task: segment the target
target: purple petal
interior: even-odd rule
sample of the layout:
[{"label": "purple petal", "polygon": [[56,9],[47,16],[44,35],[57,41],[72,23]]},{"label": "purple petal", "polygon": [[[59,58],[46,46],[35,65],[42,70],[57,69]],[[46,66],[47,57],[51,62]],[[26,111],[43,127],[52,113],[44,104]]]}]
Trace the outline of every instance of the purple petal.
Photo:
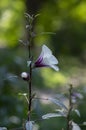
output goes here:
[{"label": "purple petal", "polygon": [[43,57],[40,56],[35,63],[35,67],[45,67],[49,65],[44,64],[43,61]]},{"label": "purple petal", "polygon": [[36,65],[40,64],[43,60],[43,57],[39,57],[36,61],[35,63]]}]

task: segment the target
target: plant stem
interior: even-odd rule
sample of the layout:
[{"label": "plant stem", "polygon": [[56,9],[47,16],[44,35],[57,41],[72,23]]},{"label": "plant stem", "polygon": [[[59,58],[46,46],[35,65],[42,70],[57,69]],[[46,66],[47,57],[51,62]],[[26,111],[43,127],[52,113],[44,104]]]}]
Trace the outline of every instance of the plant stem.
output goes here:
[{"label": "plant stem", "polygon": [[[31,113],[32,99],[32,62],[29,67],[29,69],[30,79],[28,83],[28,87],[29,93],[28,91],[29,95],[29,99],[27,100],[29,100],[28,113],[28,121],[30,121],[30,116],[31,116],[30,112]],[[28,16],[29,20],[29,27],[30,27],[28,31],[28,35],[29,39],[28,41],[29,41],[28,49],[29,55],[29,59],[30,61],[32,57],[31,52],[32,36],[33,35],[31,35],[33,31],[32,25],[33,21],[33,17],[29,15],[28,14],[29,18]]]},{"label": "plant stem", "polygon": [[67,130],[71,130],[71,125],[70,116],[72,109],[73,105],[72,104],[72,89],[73,89],[72,85],[70,85],[69,92],[69,108],[67,118]]},{"label": "plant stem", "polygon": [[[28,113],[28,121],[30,121],[30,115],[32,102],[31,96],[32,98],[32,72],[31,63],[29,67],[30,79],[28,85],[29,83],[29,90],[28,88],[29,92],[29,100]],[[29,60],[31,57],[31,48],[29,44],[28,48],[29,54]]]}]

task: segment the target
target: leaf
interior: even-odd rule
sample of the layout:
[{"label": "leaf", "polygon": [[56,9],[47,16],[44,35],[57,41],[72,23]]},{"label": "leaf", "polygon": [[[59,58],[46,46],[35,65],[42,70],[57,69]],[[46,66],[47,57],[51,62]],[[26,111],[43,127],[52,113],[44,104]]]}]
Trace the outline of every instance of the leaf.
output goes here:
[{"label": "leaf", "polygon": [[33,20],[33,17],[27,13],[23,13],[26,15],[24,16],[30,19]]},{"label": "leaf", "polygon": [[9,73],[7,73],[6,78],[7,80],[12,81],[16,80],[18,77],[19,76]]},{"label": "leaf", "polygon": [[72,121],[72,130],[81,130],[81,129],[76,123]]},{"label": "leaf", "polygon": [[67,112],[63,109],[56,109],[57,112],[65,117],[67,116]]},{"label": "leaf", "polygon": [[56,96],[55,97],[59,99],[65,99],[66,98],[65,95],[61,94],[56,94]]},{"label": "leaf", "polygon": [[29,67],[31,63],[31,61],[27,61],[27,66]]},{"label": "leaf", "polygon": [[23,96],[24,96],[28,104],[29,104],[29,99],[28,101],[27,93],[18,93],[18,95]]},{"label": "leaf", "polygon": [[25,125],[26,130],[33,130],[33,121],[27,121],[26,123],[26,127]]},{"label": "leaf", "polygon": [[86,125],[86,122],[83,122],[83,125]]},{"label": "leaf", "polygon": [[68,111],[67,107],[60,101],[57,99],[52,98],[48,98],[48,100],[49,100],[57,105],[62,108],[66,109]]},{"label": "leaf", "polygon": [[18,95],[22,96],[26,96],[28,94],[26,93],[18,93]]},{"label": "leaf", "polygon": [[30,25],[26,25],[26,28],[29,28]]},{"label": "leaf", "polygon": [[55,117],[59,117],[63,116],[63,115],[55,113],[49,113],[44,115],[43,114],[42,119],[47,119]]},{"label": "leaf", "polygon": [[75,109],[74,108],[75,113],[80,117],[80,113],[79,110]]},{"label": "leaf", "polygon": [[40,35],[49,34],[50,35],[51,34],[55,35],[57,33],[51,32],[43,32],[39,34],[42,34]]},{"label": "leaf", "polygon": [[7,128],[5,127],[0,127],[0,130],[7,130]]},{"label": "leaf", "polygon": [[39,16],[41,14],[37,14],[34,16],[35,18]]},{"label": "leaf", "polygon": [[24,41],[20,39],[19,42],[24,45],[25,45]]}]

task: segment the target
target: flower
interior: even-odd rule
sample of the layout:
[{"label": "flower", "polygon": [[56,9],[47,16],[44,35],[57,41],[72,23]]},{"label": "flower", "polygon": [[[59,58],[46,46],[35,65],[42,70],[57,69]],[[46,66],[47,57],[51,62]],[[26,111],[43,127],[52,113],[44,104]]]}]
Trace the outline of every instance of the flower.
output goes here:
[{"label": "flower", "polygon": [[73,92],[72,95],[74,97],[79,99],[83,99],[83,95],[82,94],[77,92]]},{"label": "flower", "polygon": [[42,48],[41,54],[40,55],[34,64],[34,67],[50,67],[57,71],[60,69],[55,65],[58,64],[58,61],[54,55],[52,55],[52,51],[45,45],[43,45]]}]

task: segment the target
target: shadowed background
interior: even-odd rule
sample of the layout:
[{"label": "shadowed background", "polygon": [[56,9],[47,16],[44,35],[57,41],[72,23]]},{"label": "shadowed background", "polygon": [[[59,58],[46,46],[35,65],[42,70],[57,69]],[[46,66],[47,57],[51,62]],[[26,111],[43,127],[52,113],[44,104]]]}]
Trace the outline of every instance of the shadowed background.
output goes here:
[{"label": "shadowed background", "polygon": [[[83,94],[84,98],[82,102],[80,102],[79,109],[81,113],[81,117],[80,118],[74,115],[74,120],[81,124],[86,120],[85,113],[86,115],[86,104],[85,106],[86,92],[86,1],[84,0],[46,0],[48,1],[40,0],[35,1],[33,0],[14,0],[16,1],[8,0],[1,0],[0,3],[0,126],[6,126],[11,129],[12,128],[21,127],[22,122],[27,119],[27,104],[24,98],[18,94],[21,93],[26,93],[28,88],[27,87],[27,83],[23,81],[20,77],[21,71],[28,71],[27,64],[28,57],[28,53],[27,48],[22,45],[19,41],[21,39],[25,41],[28,37],[25,27],[26,22],[24,14],[26,12],[30,14],[39,14],[34,23],[34,32],[38,35],[34,39],[32,46],[32,53],[35,60],[41,51],[41,45],[46,44],[53,52],[53,53],[57,58],[59,62],[58,67],[59,65],[60,71],[56,72],[51,69],[38,69],[33,71],[33,88],[36,93],[40,96],[45,97],[53,95],[60,92],[63,93],[67,92],[69,84],[73,84],[73,86],[77,88],[77,90]],[[60,119],[54,118],[56,119],[47,120],[42,122],[38,122],[39,126],[39,129],[43,130],[52,129],[56,130],[57,129],[62,129],[65,124],[64,119]],[[33,112],[32,118],[35,119],[40,118],[42,114],[53,111],[52,104],[50,104],[50,110],[48,104],[43,101],[36,101],[34,108],[35,108],[35,112]],[[41,32],[53,32],[56,34],[48,34],[46,33],[41,36]],[[86,130],[85,126],[82,126],[82,130]],[[61,123],[59,123],[63,121],[63,127]]]}]

